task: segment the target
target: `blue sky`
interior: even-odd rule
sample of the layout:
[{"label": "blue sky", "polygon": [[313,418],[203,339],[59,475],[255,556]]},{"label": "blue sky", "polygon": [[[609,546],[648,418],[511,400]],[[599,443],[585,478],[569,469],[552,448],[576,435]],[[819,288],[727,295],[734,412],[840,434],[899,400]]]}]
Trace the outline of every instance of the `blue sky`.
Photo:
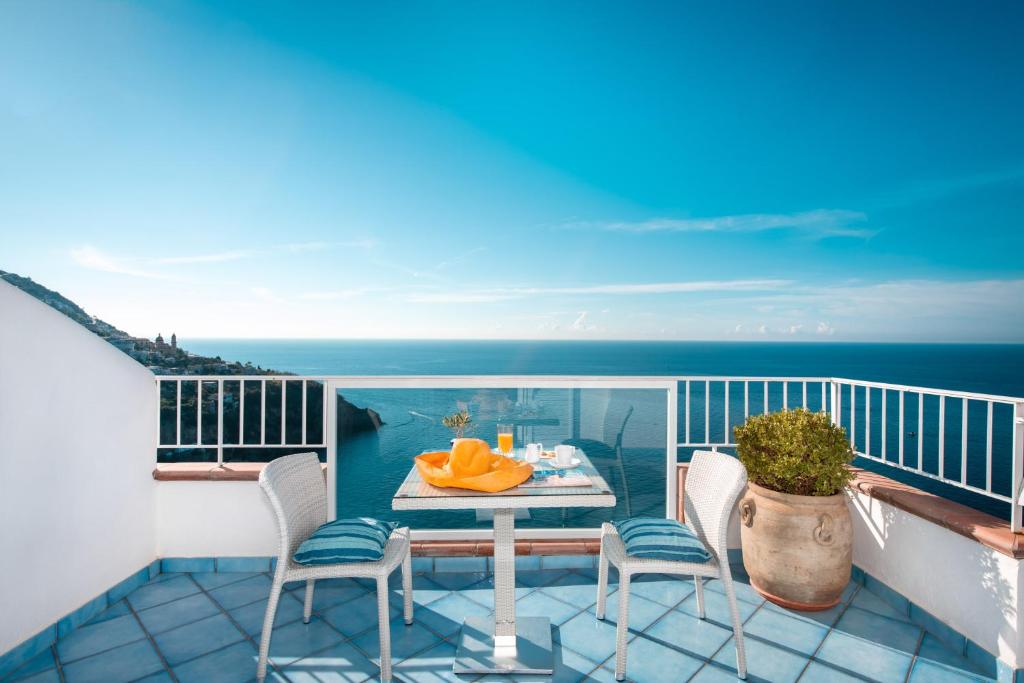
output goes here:
[{"label": "blue sky", "polygon": [[0,6],[0,268],[30,276],[134,334],[191,337],[411,337],[1024,341],[1024,47],[1024,6],[1019,3],[315,3],[55,3],[13,1]]}]

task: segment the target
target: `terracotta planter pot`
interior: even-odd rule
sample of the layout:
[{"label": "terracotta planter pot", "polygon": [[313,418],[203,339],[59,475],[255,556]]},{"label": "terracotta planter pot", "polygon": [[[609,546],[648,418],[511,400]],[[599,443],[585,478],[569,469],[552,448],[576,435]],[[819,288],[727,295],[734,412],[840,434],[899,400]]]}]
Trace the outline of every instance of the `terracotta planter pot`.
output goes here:
[{"label": "terracotta planter pot", "polygon": [[850,579],[852,563],[852,528],[846,494],[823,497],[792,495],[769,490],[750,482],[747,493],[740,504],[742,549],[744,566],[751,579],[751,585],[768,600],[787,608],[808,611],[825,610],[837,604]]}]

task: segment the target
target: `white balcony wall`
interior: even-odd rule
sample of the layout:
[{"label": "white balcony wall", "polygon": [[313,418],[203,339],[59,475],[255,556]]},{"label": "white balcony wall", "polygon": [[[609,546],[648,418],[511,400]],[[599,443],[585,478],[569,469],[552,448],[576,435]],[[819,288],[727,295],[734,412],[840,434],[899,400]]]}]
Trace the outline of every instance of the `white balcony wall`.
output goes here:
[{"label": "white balcony wall", "polygon": [[934,523],[856,491],[852,494],[850,507],[854,528],[854,563],[917,605],[994,655],[1011,668],[1024,667],[1024,641],[1021,597],[1022,562],[1007,556]]},{"label": "white balcony wall", "polygon": [[0,605],[0,652],[4,652],[100,594],[155,559],[153,456],[156,446],[155,427],[156,401],[154,378],[146,368],[62,314],[7,283],[0,280]]},{"label": "white balcony wall", "polygon": [[279,550],[277,525],[272,509],[257,482],[249,481],[157,481],[157,552],[160,557],[229,557],[276,556]]}]

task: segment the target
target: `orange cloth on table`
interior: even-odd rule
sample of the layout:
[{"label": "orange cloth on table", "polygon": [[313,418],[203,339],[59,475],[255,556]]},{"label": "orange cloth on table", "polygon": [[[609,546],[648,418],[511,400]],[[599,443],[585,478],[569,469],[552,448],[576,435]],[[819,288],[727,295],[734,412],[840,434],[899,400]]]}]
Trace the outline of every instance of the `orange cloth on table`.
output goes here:
[{"label": "orange cloth on table", "polygon": [[425,481],[438,487],[452,487],[493,493],[515,487],[527,480],[533,472],[532,466],[494,453],[485,441],[478,439],[457,439],[450,452],[433,452],[421,454],[415,458],[417,468]]}]

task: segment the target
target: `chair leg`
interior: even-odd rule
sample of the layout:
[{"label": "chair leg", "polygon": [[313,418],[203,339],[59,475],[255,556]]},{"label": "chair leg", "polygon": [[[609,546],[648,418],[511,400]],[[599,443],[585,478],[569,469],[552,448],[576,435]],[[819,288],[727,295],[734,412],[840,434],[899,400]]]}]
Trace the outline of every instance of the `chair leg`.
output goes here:
[{"label": "chair leg", "polygon": [[261,683],[265,680],[272,630],[281,591],[283,587],[283,576],[275,575],[267,605],[260,642],[257,672],[257,680]]},{"label": "chair leg", "polygon": [[380,651],[380,680],[384,683],[388,682],[392,679],[391,660],[391,647],[389,613],[389,599],[388,580],[386,576],[377,578],[377,592],[379,627]]},{"label": "chair leg", "polygon": [[601,543],[598,568],[597,602],[596,609],[596,615],[599,620],[603,620],[605,617],[607,593],[608,575],[608,560],[606,555],[604,542]]},{"label": "chair leg", "polygon": [[306,583],[305,592],[304,603],[303,622],[307,624],[310,622],[314,595],[315,579],[308,579]]},{"label": "chair leg", "polygon": [[625,679],[627,652],[628,615],[630,582],[630,574],[620,567],[619,574],[619,584],[618,597],[619,601],[618,620],[616,631],[616,656],[615,677],[618,682]]},{"label": "chair leg", "polygon": [[704,594],[703,577],[694,575],[694,579],[696,590],[698,613],[699,619],[705,619],[706,615],[705,606]]},{"label": "chair leg", "polygon": [[402,577],[404,606],[404,620],[406,624],[413,624],[413,581],[411,557],[411,552],[408,548],[402,563]]},{"label": "chair leg", "polygon": [[727,572],[724,572],[721,578],[728,602],[733,626],[736,653],[737,669],[737,677],[740,679],[746,679],[746,663],[743,630],[731,575]]}]

